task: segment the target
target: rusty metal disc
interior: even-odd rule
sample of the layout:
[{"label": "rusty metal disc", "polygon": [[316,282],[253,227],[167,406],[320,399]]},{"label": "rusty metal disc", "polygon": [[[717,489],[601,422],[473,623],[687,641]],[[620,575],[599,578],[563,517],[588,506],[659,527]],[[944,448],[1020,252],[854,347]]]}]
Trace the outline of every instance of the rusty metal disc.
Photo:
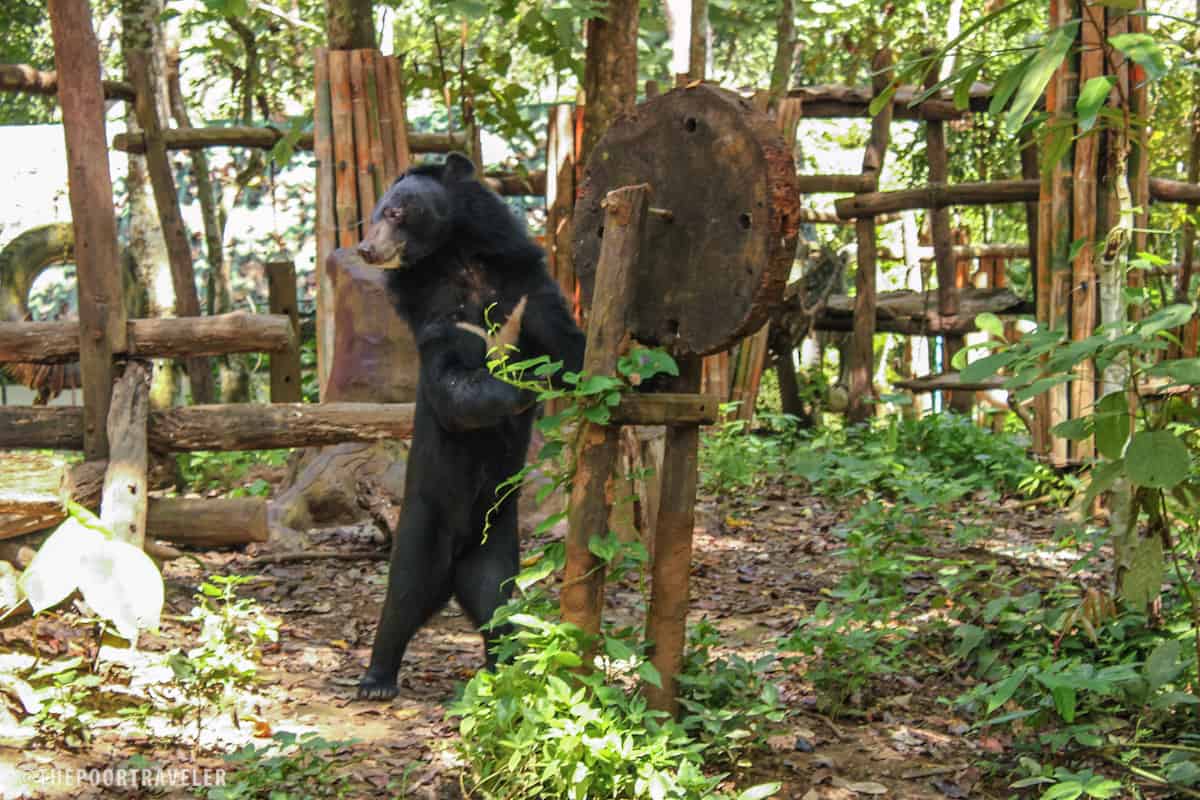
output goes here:
[{"label": "rusty metal disc", "polygon": [[590,305],[604,222],[603,198],[612,189],[639,183],[651,184],[651,208],[663,210],[649,217],[639,259],[634,305],[629,316],[633,336],[643,343],[664,346],[676,355],[702,355],[720,351],[761,327],[771,308],[779,303],[794,258],[799,219],[794,160],[772,120],[733,92],[702,84],[672,91],[637,106],[632,114],[619,117],[599,141],[587,164],[573,220],[574,261],[584,300]]}]

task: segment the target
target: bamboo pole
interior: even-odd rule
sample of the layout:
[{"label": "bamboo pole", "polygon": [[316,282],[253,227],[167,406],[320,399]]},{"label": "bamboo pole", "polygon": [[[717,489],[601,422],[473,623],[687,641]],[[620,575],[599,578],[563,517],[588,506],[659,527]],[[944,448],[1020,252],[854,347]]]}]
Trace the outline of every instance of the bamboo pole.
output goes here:
[{"label": "bamboo pole", "polygon": [[333,119],[329,52],[324,47],[315,50],[314,81],[316,91],[314,121],[314,150],[316,158],[316,247],[317,251],[316,290],[317,317],[320,321],[316,334],[318,382],[322,398],[331,368],[331,361],[334,350],[333,326],[325,321],[333,319],[334,291],[330,274],[324,267],[329,256],[338,247],[339,223],[335,209],[336,185],[333,143]]},{"label": "bamboo pole", "polygon": [[[169,151],[225,147],[248,147],[260,149],[271,149],[287,135],[287,131],[272,127],[243,126],[203,127],[202,128],[184,127],[163,131],[163,141]],[[426,133],[413,132],[404,127],[396,130],[402,133],[413,153],[444,153],[463,150],[468,145],[464,135],[458,132]],[[145,152],[145,138],[140,132],[118,133],[113,139],[112,148],[124,152],[140,154]],[[295,144],[296,150],[307,151],[315,149],[316,132],[308,132],[300,135]]]},{"label": "bamboo pole", "polygon": [[[583,422],[577,434],[576,468],[571,494],[567,532],[565,540],[566,558],[560,602],[564,621],[572,623],[591,636],[599,633],[603,601],[605,567],[588,546],[593,536],[605,536],[610,504],[605,490],[617,460],[620,433],[616,428]],[[611,375],[615,370],[621,343],[627,334],[626,314],[629,307],[649,203],[649,186],[622,187],[607,194],[604,232],[596,273],[596,289],[590,315],[583,371],[590,375]]]},{"label": "bamboo pole", "polygon": [[[387,57],[374,50],[374,66],[373,73],[375,84],[374,90],[378,101],[381,154],[383,161],[383,172],[380,192],[386,191],[399,175],[397,168],[395,135],[397,123],[392,104],[392,95],[390,87],[392,76]],[[405,124],[402,118],[398,124]]]},{"label": "bamboo pole", "polygon": [[105,458],[109,449],[106,427],[113,375],[112,352],[126,347],[125,314],[117,245],[117,233],[105,132],[104,95],[100,80],[100,60],[88,0],[48,0],[58,82],[58,96],[62,112],[69,170],[69,196],[75,237],[79,311],[79,329],[84,402],[83,447],[88,459]]},{"label": "bamboo pole", "polygon": [[381,197],[386,185],[384,181],[386,166],[381,118],[381,102],[377,77],[378,73],[376,63],[380,55],[375,49],[361,50],[361,54],[367,119],[367,129],[369,137],[369,168],[371,175],[373,194],[375,198]]},{"label": "bamboo pole", "polygon": [[[350,81],[350,59],[348,51],[333,50],[328,52],[331,104],[331,136],[333,148],[334,186],[334,201],[336,209],[338,247],[355,247],[360,239],[360,214],[356,180],[354,134]],[[332,341],[330,337],[328,353],[332,354]],[[332,292],[328,292],[330,303],[332,302]]]},{"label": "bamboo pole", "polygon": [[[395,57],[386,57],[388,81],[387,86],[394,123],[394,143],[397,175],[404,172],[409,168],[411,160],[411,152],[422,152],[416,147],[417,140],[413,133],[408,132],[404,91],[403,63]],[[462,150],[462,145],[457,145],[451,149]]]},{"label": "bamboo pole", "polygon": [[364,70],[364,50],[351,50],[349,54],[351,103],[353,131],[345,132],[353,136],[355,172],[358,196],[358,207],[361,224],[360,237],[368,224],[376,202],[375,178],[372,171],[372,135],[370,129]]}]

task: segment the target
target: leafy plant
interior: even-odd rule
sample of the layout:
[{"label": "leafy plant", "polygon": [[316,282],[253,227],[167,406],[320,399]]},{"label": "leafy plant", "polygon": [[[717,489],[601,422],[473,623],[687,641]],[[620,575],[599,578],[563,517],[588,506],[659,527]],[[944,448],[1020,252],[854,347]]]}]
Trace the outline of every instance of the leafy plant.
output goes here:
[{"label": "leafy plant", "polygon": [[353,741],[328,741],[314,733],[297,734],[289,732],[275,732],[271,744],[262,747],[251,744],[246,745],[226,757],[226,761],[234,769],[224,785],[197,789],[195,793],[209,800],[297,800],[312,798],[336,798],[353,797],[356,788],[345,770],[363,757],[345,752],[352,745]]}]

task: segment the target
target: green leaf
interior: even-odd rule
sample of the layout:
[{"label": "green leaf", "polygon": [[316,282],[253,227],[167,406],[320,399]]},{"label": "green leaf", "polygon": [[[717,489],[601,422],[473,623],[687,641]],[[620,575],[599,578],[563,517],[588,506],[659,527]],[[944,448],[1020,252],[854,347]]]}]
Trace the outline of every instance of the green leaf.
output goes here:
[{"label": "green leaf", "polygon": [[1085,132],[1093,127],[1100,109],[1104,104],[1115,82],[1115,78],[1111,76],[1098,76],[1088,80],[1080,94],[1076,104],[1076,111],[1080,131]]},{"label": "green leaf", "polygon": [[1152,651],[1145,664],[1144,671],[1144,676],[1152,692],[1173,681],[1181,673],[1183,666],[1179,662],[1181,647],[1179,640],[1169,639],[1162,642]]},{"label": "green leaf", "polygon": [[648,661],[640,664],[637,670],[638,675],[646,682],[651,684],[660,689],[663,689],[662,679],[660,674],[656,667]]},{"label": "green leaf", "polygon": [[1077,703],[1077,694],[1075,689],[1067,686],[1055,686],[1052,690],[1052,696],[1056,710],[1065,722],[1069,724],[1074,722]]},{"label": "green leaf", "polygon": [[1114,461],[1121,458],[1130,433],[1131,424],[1127,397],[1122,390],[1105,395],[1095,407],[1095,431],[1097,448],[1104,457]]},{"label": "green leaf", "polygon": [[1156,535],[1139,539],[1130,556],[1130,564],[1123,577],[1121,588],[1121,597],[1139,611],[1144,612],[1148,606],[1160,593],[1165,570],[1161,539]]},{"label": "green leaf", "polygon": [[627,661],[633,659],[635,654],[632,648],[619,639],[611,637],[605,637],[605,652],[611,658],[618,661]]},{"label": "green leaf", "polygon": [[1186,445],[1174,434],[1169,431],[1143,431],[1135,434],[1126,451],[1125,459],[1129,477],[1137,485],[1151,488],[1168,489],[1187,478],[1190,468],[1190,459]]},{"label": "green leaf", "polygon": [[1005,125],[1009,135],[1015,136],[1043,93],[1055,71],[1063,61],[1074,43],[1080,22],[1076,21],[1059,27],[1050,34],[1041,48],[1037,53],[1024,76],[1012,105],[1006,116]]},{"label": "green leaf", "polygon": [[783,785],[779,782],[761,784],[751,787],[742,792],[737,796],[737,800],[759,800],[776,795],[781,789]]},{"label": "green leaf", "polygon": [[891,102],[898,87],[897,83],[893,81],[885,90],[872,99],[868,107],[868,113],[871,118],[877,116],[885,105]]},{"label": "green leaf", "polygon": [[988,113],[994,116],[998,115],[1005,107],[1021,82],[1033,60],[1034,56],[1030,55],[1017,64],[1007,70],[995,83],[991,100],[989,106]]},{"label": "green leaf", "polygon": [[1162,331],[1179,327],[1188,322],[1192,317],[1194,310],[1193,306],[1186,304],[1173,304],[1163,308],[1146,318],[1138,327],[1138,333],[1144,337],[1150,337]]},{"label": "green leaf", "polygon": [[1015,399],[1019,402],[1023,402],[1056,386],[1074,380],[1075,376],[1072,374],[1062,374],[1038,379],[1028,386],[1017,391]]},{"label": "green leaf", "polygon": [[1165,376],[1180,384],[1195,385],[1200,385],[1200,358],[1190,358],[1164,362],[1149,370],[1150,374],[1158,376]]},{"label": "green leaf", "polygon": [[1145,33],[1127,33],[1109,37],[1109,43],[1145,69],[1148,77],[1152,80],[1156,80],[1164,76],[1168,70],[1167,63],[1158,43],[1152,35]]},{"label": "green leaf", "polygon": [[1089,434],[1090,420],[1085,417],[1065,421],[1054,426],[1051,431],[1054,436],[1064,438],[1073,441],[1080,441],[1087,438]]},{"label": "green leaf", "polygon": [[1083,794],[1083,785],[1078,781],[1072,780],[1059,783],[1047,790],[1040,796],[1039,800],[1074,800]]},{"label": "green leaf", "polygon": [[1002,351],[971,362],[960,372],[960,380],[964,382],[977,382],[986,379],[1017,359],[1017,354],[1010,352]]},{"label": "green leaf", "polygon": [[970,101],[970,91],[985,61],[980,59],[962,68],[958,74],[953,99],[955,108],[961,111],[968,110]]},{"label": "green leaf", "polygon": [[1004,323],[998,316],[990,312],[983,312],[977,316],[975,321],[978,329],[988,333],[997,339],[1004,340]]},{"label": "green leaf", "polygon": [[989,699],[985,715],[989,715],[1002,706],[1010,699],[1026,677],[1026,670],[1018,669],[997,685]]},{"label": "green leaf", "polygon": [[1090,474],[1090,481],[1082,504],[1087,507],[1095,497],[1109,490],[1120,476],[1124,474],[1125,465],[1122,459],[1111,461],[1105,461],[1095,467]]}]

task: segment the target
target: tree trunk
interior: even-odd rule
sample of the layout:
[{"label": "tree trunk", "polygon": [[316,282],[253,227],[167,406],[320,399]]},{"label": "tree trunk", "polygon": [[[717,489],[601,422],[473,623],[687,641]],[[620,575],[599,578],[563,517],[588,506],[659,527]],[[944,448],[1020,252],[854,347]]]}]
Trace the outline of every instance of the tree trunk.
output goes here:
[{"label": "tree trunk", "polygon": [[795,31],[795,0],[781,0],[779,15],[777,19],[777,38],[769,91],[771,107],[776,106],[781,98],[786,95],[791,74],[796,42]]},{"label": "tree trunk", "polygon": [[376,47],[376,40],[373,22],[373,13],[372,0],[326,0],[326,30],[330,49],[339,50],[372,49]]},{"label": "tree trunk", "polygon": [[638,85],[637,66],[637,41],[639,6],[637,0],[608,0],[604,19],[598,17],[587,20],[587,52],[584,83],[586,105],[582,146],[578,157],[579,163],[586,163],[594,147],[616,114],[631,110],[635,105]]},{"label": "tree trunk", "polygon": [[[171,317],[175,315],[175,298],[165,241],[152,197],[145,157],[131,153],[127,157],[127,181],[129,217],[128,253],[133,262],[138,281],[146,290],[148,302],[145,312],[148,317]],[[161,28],[156,22],[163,9],[161,0],[121,0],[121,46],[124,53],[141,47],[150,53],[160,117],[166,112],[162,91],[165,62],[161,57]],[[177,373],[171,360],[156,359],[151,362],[150,400],[152,408],[167,408],[174,404],[179,390]],[[141,133],[134,105],[131,101],[125,108],[127,131]],[[152,37],[150,42],[139,41],[147,36]]]}]

